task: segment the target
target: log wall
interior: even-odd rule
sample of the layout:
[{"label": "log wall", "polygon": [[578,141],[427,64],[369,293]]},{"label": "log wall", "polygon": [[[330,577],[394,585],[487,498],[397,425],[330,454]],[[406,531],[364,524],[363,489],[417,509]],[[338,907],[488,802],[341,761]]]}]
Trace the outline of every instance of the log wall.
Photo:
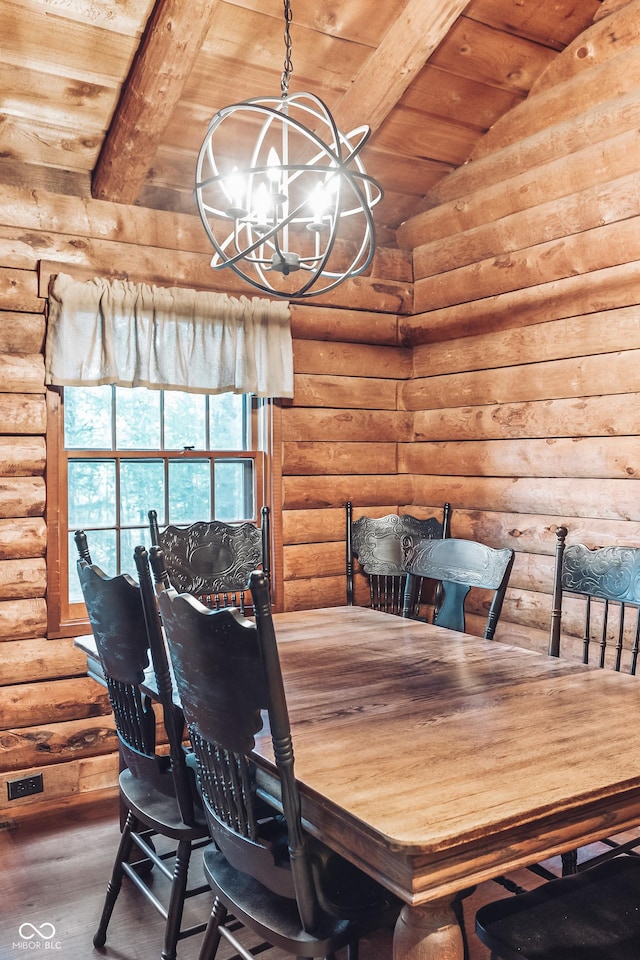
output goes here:
[{"label": "log wall", "polygon": [[[570,542],[640,544],[640,445],[638,419],[640,334],[639,159],[638,143],[640,46],[637,30],[640,0],[633,0],[600,20],[560,57],[525,100],[487,134],[473,159],[432,190],[429,209],[400,228],[403,250],[379,250],[371,277],[338,287],[329,301],[292,306],[296,396],[278,409],[275,460],[282,463],[282,522],[276,546],[279,604],[284,610],[344,603],[344,503],[351,498],[357,517],[407,509],[419,516],[439,514],[446,499],[453,503],[452,534],[516,548],[516,562],[497,636],[543,650],[547,643],[555,526],[567,523]],[[46,639],[46,417],[43,358],[47,276],[58,270],[238,292],[233,280],[213,273],[198,218],[5,186],[0,188],[0,768],[0,809],[3,820],[17,817],[44,802],[115,786],[117,765],[113,727],[104,693],[84,676],[85,664],[70,638]],[[4,781],[43,771],[45,795],[7,803]],[[467,629],[479,631],[484,605],[478,596]],[[364,583],[357,580],[357,597],[364,602]]]},{"label": "log wall", "polygon": [[414,477],[414,501],[448,499],[454,504],[452,533],[516,549],[516,560],[497,635],[546,650],[556,525],[567,524],[568,542],[581,541],[592,547],[616,543],[640,546],[640,442],[638,437],[640,330],[640,152],[638,148],[640,49],[638,0],[623,4],[604,4],[610,10],[563,52],[541,77],[526,100],[503,117],[482,139],[471,161],[436,186],[428,198],[430,208],[401,227],[401,241],[414,248],[414,314],[402,323],[404,338],[413,345],[414,376],[400,385],[400,408],[413,413],[413,436],[399,451],[399,474]]}]

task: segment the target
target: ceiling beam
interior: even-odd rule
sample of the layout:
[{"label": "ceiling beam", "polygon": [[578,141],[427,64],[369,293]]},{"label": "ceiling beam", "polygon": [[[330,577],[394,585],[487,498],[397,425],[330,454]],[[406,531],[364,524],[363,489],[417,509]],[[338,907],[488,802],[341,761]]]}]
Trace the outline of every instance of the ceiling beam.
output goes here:
[{"label": "ceiling beam", "polygon": [[137,199],[154,158],[163,133],[170,120],[208,31],[219,0],[156,0],[139,48],[125,83],[92,177],[92,197],[132,205]]},{"label": "ceiling beam", "polygon": [[469,5],[469,0],[410,0],[384,36],[376,50],[370,55],[333,111],[341,130],[347,132],[363,123],[367,123],[373,132],[379,128],[457,19]]}]

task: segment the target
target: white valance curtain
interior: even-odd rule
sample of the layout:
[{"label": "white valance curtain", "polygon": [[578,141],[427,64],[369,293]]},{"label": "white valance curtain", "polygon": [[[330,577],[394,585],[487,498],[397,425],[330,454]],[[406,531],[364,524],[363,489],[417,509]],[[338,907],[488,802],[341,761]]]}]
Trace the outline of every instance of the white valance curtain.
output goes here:
[{"label": "white valance curtain", "polygon": [[293,358],[289,304],[257,298],[233,298],[223,294],[96,278],[82,283],[65,274],[58,274],[51,285],[45,359],[45,380],[47,384],[85,386],[107,384],[183,390],[195,393],[252,393],[262,397],[293,397]]}]

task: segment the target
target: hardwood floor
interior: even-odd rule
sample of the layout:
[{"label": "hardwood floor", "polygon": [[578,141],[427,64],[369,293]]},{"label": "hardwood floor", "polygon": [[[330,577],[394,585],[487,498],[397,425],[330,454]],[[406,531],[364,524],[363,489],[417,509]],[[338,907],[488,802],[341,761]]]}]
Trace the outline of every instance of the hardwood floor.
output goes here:
[{"label": "hardwood floor", "polygon": [[[25,945],[33,926],[48,933],[55,927],[55,934],[48,940],[47,955],[55,960],[88,960],[102,956],[111,960],[152,960],[161,956],[163,919],[126,879],[109,928],[106,947],[100,952],[93,948],[92,939],[102,907],[105,890],[117,844],[119,831],[117,800],[111,799],[88,805],[67,807],[53,817],[21,820],[15,828],[0,830],[0,960],[18,960],[36,949]],[[473,934],[475,912],[481,903],[509,894],[494,882],[481,884],[465,902],[465,913],[470,945],[470,960],[488,960],[489,953]],[[360,957],[364,960],[391,960],[391,930],[361,943]],[[197,960],[202,934],[181,941],[178,947],[178,960]],[[209,893],[189,903],[188,912],[195,919],[207,918],[211,900]],[[528,889],[540,881],[526,869],[510,875],[511,879]],[[228,960],[231,951],[223,945],[220,950],[220,960]],[[270,951],[268,960],[281,960],[274,951]],[[555,861],[550,864],[557,871],[558,865]]]}]

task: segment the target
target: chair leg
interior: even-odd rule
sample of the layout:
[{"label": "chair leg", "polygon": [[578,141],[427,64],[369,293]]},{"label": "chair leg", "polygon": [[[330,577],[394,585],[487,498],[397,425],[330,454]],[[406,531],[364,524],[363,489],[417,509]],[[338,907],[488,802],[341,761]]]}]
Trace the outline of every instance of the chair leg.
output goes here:
[{"label": "chair leg", "polygon": [[[463,891],[462,894],[458,894],[454,899],[451,905],[461,930],[463,946],[463,954],[464,960],[469,960],[469,951],[464,914],[463,900],[468,891]],[[473,892],[474,887],[468,892]]]},{"label": "chair leg", "polygon": [[562,876],[570,876],[578,873],[578,852],[577,849],[561,854],[562,866]]},{"label": "chair leg", "polygon": [[205,933],[198,958],[198,960],[214,960],[221,938],[220,927],[224,922],[227,915],[227,910],[220,900],[216,896]]},{"label": "chair leg", "polygon": [[132,832],[137,826],[137,822],[133,813],[129,811],[123,828],[111,878],[107,886],[107,891],[102,914],[98,929],[93,939],[94,946],[100,948],[105,945],[107,928],[121,887],[123,875],[122,863],[129,859],[133,843]]},{"label": "chair leg", "polygon": [[355,942],[348,944],[347,949],[347,960],[359,960],[359,942],[357,939]]},{"label": "chair leg", "polygon": [[176,960],[176,950],[182,922],[191,850],[191,845],[189,841],[181,841],[177,848],[165,929],[165,935],[164,948],[161,955],[162,960]]}]

